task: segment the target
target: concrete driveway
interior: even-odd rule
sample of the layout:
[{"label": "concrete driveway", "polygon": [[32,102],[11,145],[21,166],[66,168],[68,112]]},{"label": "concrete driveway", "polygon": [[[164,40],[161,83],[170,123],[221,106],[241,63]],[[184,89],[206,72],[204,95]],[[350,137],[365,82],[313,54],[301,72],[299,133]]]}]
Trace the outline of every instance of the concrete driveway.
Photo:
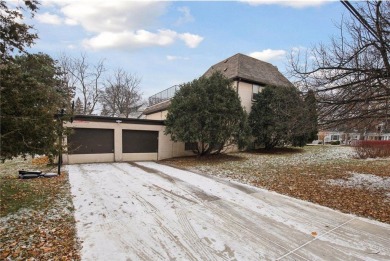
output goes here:
[{"label": "concrete driveway", "polygon": [[130,163],[67,165],[69,173],[77,223],[78,236],[82,243],[82,260],[390,260],[390,225],[334,211],[330,209],[275,193],[229,181],[209,177],[151,162]]}]

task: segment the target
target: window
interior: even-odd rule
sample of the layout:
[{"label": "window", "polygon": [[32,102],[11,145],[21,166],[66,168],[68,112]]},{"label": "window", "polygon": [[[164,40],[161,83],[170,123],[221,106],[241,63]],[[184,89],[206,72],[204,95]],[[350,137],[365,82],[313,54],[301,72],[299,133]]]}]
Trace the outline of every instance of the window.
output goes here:
[{"label": "window", "polygon": [[331,135],[331,140],[334,141],[338,141],[339,139],[339,135]]},{"label": "window", "polygon": [[252,86],[252,100],[255,100],[256,96],[261,92],[262,88],[262,86],[254,84]]}]

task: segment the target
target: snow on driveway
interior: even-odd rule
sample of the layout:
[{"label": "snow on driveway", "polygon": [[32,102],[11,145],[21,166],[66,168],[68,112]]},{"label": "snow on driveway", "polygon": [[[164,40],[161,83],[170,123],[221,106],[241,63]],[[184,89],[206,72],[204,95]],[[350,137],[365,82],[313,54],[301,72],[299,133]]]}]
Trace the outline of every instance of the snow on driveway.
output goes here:
[{"label": "snow on driveway", "polygon": [[390,225],[340,213],[327,208],[264,190],[221,179],[201,175],[152,162],[140,162],[138,163],[84,164],[67,166],[69,174],[75,209],[78,236],[82,243],[82,260],[322,260],[390,260]]}]

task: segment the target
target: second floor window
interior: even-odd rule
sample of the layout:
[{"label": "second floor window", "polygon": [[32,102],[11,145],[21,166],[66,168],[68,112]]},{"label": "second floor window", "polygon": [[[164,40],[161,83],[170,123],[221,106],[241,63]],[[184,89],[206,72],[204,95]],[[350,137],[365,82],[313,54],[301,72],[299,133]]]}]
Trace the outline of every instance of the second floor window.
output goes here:
[{"label": "second floor window", "polygon": [[252,86],[252,100],[255,100],[256,96],[261,92],[262,88],[262,86],[254,84]]}]

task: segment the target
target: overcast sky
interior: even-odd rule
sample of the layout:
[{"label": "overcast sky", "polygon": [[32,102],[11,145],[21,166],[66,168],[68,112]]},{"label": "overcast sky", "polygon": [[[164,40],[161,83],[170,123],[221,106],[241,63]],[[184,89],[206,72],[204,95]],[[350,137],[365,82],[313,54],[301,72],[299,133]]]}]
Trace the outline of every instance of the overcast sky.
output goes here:
[{"label": "overcast sky", "polygon": [[271,0],[258,2],[246,1],[235,2],[207,1],[186,2],[188,1],[156,2],[115,0],[95,1],[73,0],[43,1],[33,21],[40,38],[33,47],[33,52],[43,52],[58,58],[61,51],[77,58],[84,51],[93,63],[105,58],[107,68],[112,71],[119,67],[142,78],[141,88],[145,98],[170,86],[190,81],[200,76],[212,65],[237,53],[243,53],[278,66],[280,71],[284,72],[288,53],[293,50],[308,48],[319,42],[329,42],[329,37],[338,33],[336,25],[347,12],[339,1],[275,1]]}]

